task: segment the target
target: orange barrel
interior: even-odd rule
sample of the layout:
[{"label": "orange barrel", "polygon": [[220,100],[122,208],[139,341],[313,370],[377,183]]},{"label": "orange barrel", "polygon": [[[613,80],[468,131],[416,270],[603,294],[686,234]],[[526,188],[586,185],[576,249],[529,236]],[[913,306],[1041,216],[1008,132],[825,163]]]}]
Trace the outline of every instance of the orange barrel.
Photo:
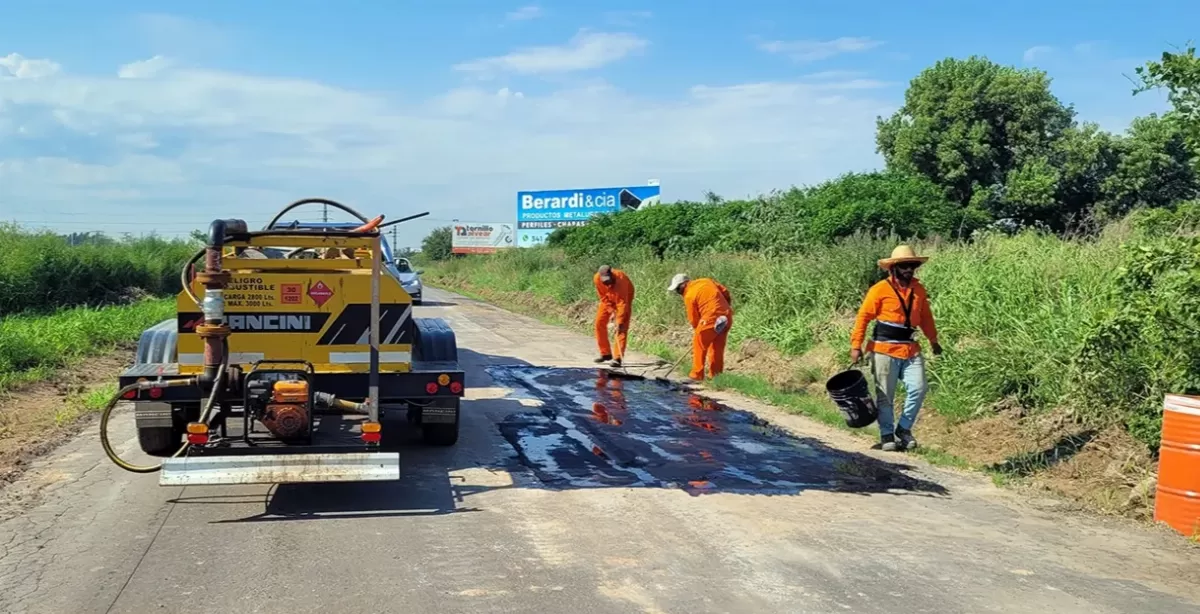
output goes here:
[{"label": "orange barrel", "polygon": [[1154,516],[1155,522],[1163,522],[1188,537],[1200,534],[1200,397],[1179,395],[1167,395],[1164,400],[1164,409]]}]

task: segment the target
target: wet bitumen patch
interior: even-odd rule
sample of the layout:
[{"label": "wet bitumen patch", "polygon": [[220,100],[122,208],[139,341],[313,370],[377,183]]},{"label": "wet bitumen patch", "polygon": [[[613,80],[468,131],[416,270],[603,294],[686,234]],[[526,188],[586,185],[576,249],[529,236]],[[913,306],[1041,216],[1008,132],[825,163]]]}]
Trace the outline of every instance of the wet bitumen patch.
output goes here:
[{"label": "wet bitumen patch", "polygon": [[517,366],[495,366],[487,369],[494,381],[539,410],[511,415],[498,425],[503,436],[516,450],[521,462],[533,471],[543,485],[552,488],[642,487],[682,489],[694,495],[719,492],[785,495],[813,489],[863,493],[902,493],[947,494],[943,486],[902,473],[908,466],[886,462],[861,454],[832,448],[815,439],[799,437],[747,411],[656,381],[614,377],[604,369],[552,368]]}]

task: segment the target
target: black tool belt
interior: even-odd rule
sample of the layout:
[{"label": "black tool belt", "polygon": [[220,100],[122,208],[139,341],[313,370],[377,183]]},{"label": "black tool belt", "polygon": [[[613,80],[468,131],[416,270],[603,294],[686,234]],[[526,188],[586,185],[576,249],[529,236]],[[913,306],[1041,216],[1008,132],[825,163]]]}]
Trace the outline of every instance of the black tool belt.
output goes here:
[{"label": "black tool belt", "polygon": [[873,341],[892,342],[912,342],[916,330],[913,328],[882,322],[876,322],[873,328],[872,337]]}]

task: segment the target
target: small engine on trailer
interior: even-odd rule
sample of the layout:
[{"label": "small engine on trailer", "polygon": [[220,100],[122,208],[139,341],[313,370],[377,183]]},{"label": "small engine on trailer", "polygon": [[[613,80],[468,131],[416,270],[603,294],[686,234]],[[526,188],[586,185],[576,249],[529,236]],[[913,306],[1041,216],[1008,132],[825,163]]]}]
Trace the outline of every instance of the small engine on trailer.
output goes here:
[{"label": "small engine on trailer", "polygon": [[246,391],[246,409],[252,418],[262,424],[272,435],[285,442],[299,442],[307,440],[311,433],[312,417],[312,397],[308,382],[301,379],[262,379],[255,380],[248,385]]}]

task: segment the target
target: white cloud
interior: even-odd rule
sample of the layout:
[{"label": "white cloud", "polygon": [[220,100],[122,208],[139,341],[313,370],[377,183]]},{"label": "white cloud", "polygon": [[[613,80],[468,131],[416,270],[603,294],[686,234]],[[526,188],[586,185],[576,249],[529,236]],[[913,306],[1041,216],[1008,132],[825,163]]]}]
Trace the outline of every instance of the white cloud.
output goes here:
[{"label": "white cloud", "polygon": [[478,59],[454,65],[456,71],[485,74],[504,72],[529,75],[574,72],[593,69],[618,61],[634,53],[640,52],[648,46],[648,41],[631,34],[594,32],[581,30],[566,45],[554,46],[536,46],[519,49],[506,55]]},{"label": "white cloud", "polygon": [[134,62],[121,66],[118,70],[118,77],[124,79],[147,79],[155,76],[172,65],[172,61],[160,55],[156,55],[149,59]]},{"label": "white cloud", "polygon": [[534,5],[529,5],[520,8],[506,14],[506,21],[526,21],[536,19],[542,16],[543,13],[541,7]]},{"label": "white cloud", "polygon": [[[156,74],[153,80],[59,74],[50,79],[12,79],[0,87],[0,125],[31,126],[35,131],[14,151],[0,139],[0,218],[69,224],[63,230],[101,229],[177,233],[204,226],[214,217],[239,216],[259,225],[282,205],[305,196],[326,195],[371,213],[395,216],[431,210],[429,218],[399,226],[401,244],[416,243],[428,230],[452,218],[496,221],[512,219],[516,190],[640,184],[650,178],[662,179],[664,199],[701,198],[706,189],[728,197],[741,197],[879,166],[873,140],[875,116],[890,114],[895,102],[882,98],[878,82],[832,74],[804,81],[698,85],[673,95],[650,97],[601,82],[545,92],[463,86],[424,100],[343,89],[308,80],[263,77],[179,66]],[[111,217],[89,213],[105,207],[115,210]]]},{"label": "white cloud", "polygon": [[1032,63],[1037,61],[1038,57],[1046,55],[1055,51],[1054,47],[1042,45],[1031,47],[1024,52],[1023,59],[1026,63]]},{"label": "white cloud", "polygon": [[61,71],[61,66],[49,60],[39,59],[28,59],[17,53],[12,53],[0,58],[0,78],[31,79],[37,79],[52,76]]},{"label": "white cloud", "polygon": [[843,37],[826,41],[814,40],[783,41],[779,40],[759,42],[759,49],[768,53],[784,55],[798,62],[810,62],[829,58],[841,54],[866,51],[880,46],[883,42],[863,37]]}]

